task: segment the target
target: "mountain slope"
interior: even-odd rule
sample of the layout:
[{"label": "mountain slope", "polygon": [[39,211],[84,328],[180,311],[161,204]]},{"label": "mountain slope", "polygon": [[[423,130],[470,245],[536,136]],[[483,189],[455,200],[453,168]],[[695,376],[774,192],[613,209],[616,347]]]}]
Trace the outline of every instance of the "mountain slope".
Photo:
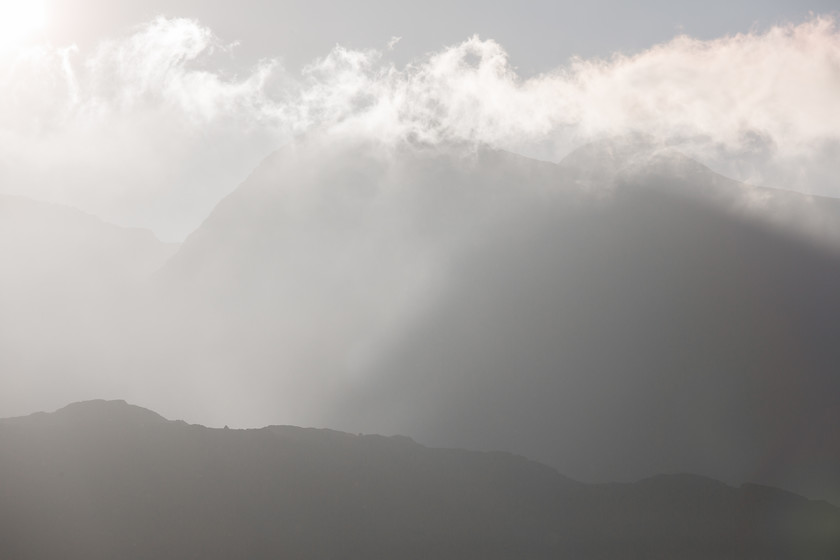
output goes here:
[{"label": "mountain slope", "polygon": [[184,369],[200,354],[202,375],[222,385],[228,407],[246,423],[259,424],[281,408],[286,418],[371,432],[395,429],[436,445],[506,449],[541,459],[583,480],[630,480],[660,472],[695,471],[731,482],[753,480],[840,502],[840,451],[833,437],[840,429],[839,376],[840,276],[839,201],[748,186],[723,177],[678,154],[591,147],[557,165],[490,150],[467,152],[410,149],[384,154],[368,146],[322,149],[318,144],[292,146],[275,154],[216,209],[156,279],[169,309],[181,307],[178,331],[197,334],[184,348]]},{"label": "mountain slope", "polygon": [[[718,181],[711,173],[687,181],[674,174],[662,176],[647,171],[618,181],[605,197],[569,213],[562,204],[529,210],[456,258],[448,289],[374,367],[370,377],[332,422],[354,414],[364,420],[348,426],[366,430],[383,422],[428,442],[447,446],[468,442],[486,448],[505,448],[541,459],[576,477],[589,480],[632,479],[661,471],[694,471],[731,481],[750,479],[797,490],[813,496],[840,500],[840,449],[835,442],[840,425],[840,378],[836,375],[840,354],[834,341],[840,334],[840,297],[834,287],[840,279],[840,262],[835,253],[770,223],[774,216],[759,220],[706,194]],[[823,206],[840,216],[835,200]]]},{"label": "mountain slope", "polygon": [[545,558],[571,554],[578,558],[651,557],[664,554],[682,558],[831,558],[840,543],[840,510],[768,488],[746,486],[736,489],[708,479],[684,475],[658,477],[627,485],[583,485],[564,478],[548,467],[505,453],[481,453],[423,447],[406,438],[351,434],[278,425],[256,430],[224,430],[167,421],[156,414],[121,402],[98,401],[74,404],[57,412],[0,421],[0,552],[4,558],[233,558],[329,558],[431,558]]},{"label": "mountain slope", "polygon": [[[458,247],[479,242],[485,228],[507,215],[508,208],[548,197],[557,178],[558,167],[505,153],[454,154],[447,151],[406,149],[393,154],[368,146],[324,146],[292,145],[269,157],[241,186],[226,198],[157,276],[158,297],[164,307],[161,328],[192,335],[181,340],[182,356],[166,356],[165,364],[176,361],[189,368],[190,356],[216,354],[200,364],[205,376],[222,381],[226,393],[250,404],[237,409],[261,414],[241,419],[244,424],[265,424],[264,411],[282,408],[288,419],[313,424],[324,418],[323,412],[346,393],[343,381],[363,374],[368,361],[423,310],[447,281],[450,254]],[[229,372],[236,370],[243,376],[233,381]]]}]

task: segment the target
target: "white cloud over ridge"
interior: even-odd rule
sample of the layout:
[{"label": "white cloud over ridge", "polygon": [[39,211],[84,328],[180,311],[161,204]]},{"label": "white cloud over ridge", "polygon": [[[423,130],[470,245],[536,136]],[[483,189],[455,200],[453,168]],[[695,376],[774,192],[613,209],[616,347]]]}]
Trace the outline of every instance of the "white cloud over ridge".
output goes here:
[{"label": "white cloud over ridge", "polygon": [[[0,179],[9,191],[76,204],[115,220],[149,225],[176,238],[188,232],[222,194],[234,186],[265,153],[296,135],[317,131],[329,136],[364,136],[385,143],[481,143],[555,159],[590,140],[621,135],[642,135],[655,142],[677,147],[740,178],[839,195],[840,189],[826,170],[840,146],[840,32],[833,17],[815,17],[809,21],[706,41],[681,36],[634,55],[618,54],[608,59],[575,59],[549,73],[522,79],[500,43],[473,37],[399,68],[387,59],[391,44],[379,50],[353,50],[338,46],[294,76],[284,70],[279,60],[264,60],[243,72],[230,70],[236,46],[224,44],[210,29],[193,20],[158,18],[122,38],[106,41],[89,54],[74,48],[43,46],[3,55],[0,64]],[[182,217],[151,217],[163,205]]]}]

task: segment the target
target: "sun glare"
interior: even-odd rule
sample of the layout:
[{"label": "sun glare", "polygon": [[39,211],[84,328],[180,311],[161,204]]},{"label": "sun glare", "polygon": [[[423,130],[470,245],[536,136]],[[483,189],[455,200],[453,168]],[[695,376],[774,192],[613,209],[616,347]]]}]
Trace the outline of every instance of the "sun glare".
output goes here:
[{"label": "sun glare", "polygon": [[0,47],[16,46],[26,41],[36,33],[44,28],[46,16],[44,2],[40,0],[0,0]]}]

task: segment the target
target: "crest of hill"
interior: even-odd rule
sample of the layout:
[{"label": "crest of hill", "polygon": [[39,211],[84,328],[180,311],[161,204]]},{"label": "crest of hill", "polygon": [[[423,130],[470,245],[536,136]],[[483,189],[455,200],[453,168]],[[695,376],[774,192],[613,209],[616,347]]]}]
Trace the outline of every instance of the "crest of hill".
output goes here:
[{"label": "crest of hill", "polygon": [[0,419],[2,423],[9,425],[13,424],[18,425],[53,425],[70,426],[77,428],[104,426],[149,425],[169,422],[166,418],[148,409],[127,403],[125,400],[111,400],[97,399],[72,403],[52,413],[38,412],[30,415],[13,418]]},{"label": "crest of hill", "polygon": [[582,485],[565,478],[550,468],[511,454],[427,448],[404,438],[387,438],[281,426],[250,430],[213,429],[166,420],[152,412],[117,401],[93,401],[71,405],[55,412],[0,422],[0,556],[7,558],[210,558],[416,558],[550,558],[613,559],[633,557],[796,559],[831,560],[840,548],[840,510],[797,497],[780,500],[772,490],[732,487],[703,478],[685,475],[658,477],[635,484]]}]

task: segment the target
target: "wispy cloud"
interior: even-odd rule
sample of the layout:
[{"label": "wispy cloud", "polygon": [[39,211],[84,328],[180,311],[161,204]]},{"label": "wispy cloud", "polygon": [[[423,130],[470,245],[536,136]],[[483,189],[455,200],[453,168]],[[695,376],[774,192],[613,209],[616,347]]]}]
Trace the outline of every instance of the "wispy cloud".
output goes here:
[{"label": "wispy cloud", "polygon": [[297,102],[321,117],[317,125],[356,131],[373,131],[382,138],[416,138],[432,142],[455,140],[482,142],[515,148],[518,143],[550,141],[563,148],[594,138],[635,133],[666,143],[713,147],[734,152],[768,150],[785,155],[809,154],[818,143],[836,141],[840,132],[840,36],[834,19],[818,17],[804,24],[775,27],[762,33],[749,33],[707,41],[682,36],[635,55],[617,55],[607,60],[576,59],[552,72],[521,80],[499,43],[474,37],[401,69],[380,62],[381,53],[337,49],[308,68],[306,83]]},{"label": "wispy cloud", "polygon": [[[0,177],[20,190],[90,206],[95,194],[115,199],[92,210],[119,215],[117,200],[137,199],[137,192],[166,193],[187,189],[196,199],[207,198],[177,231],[184,234],[215,199],[271,148],[302,132],[369,137],[383,143],[480,143],[557,158],[591,139],[639,133],[657,142],[677,147],[747,178],[762,181],[772,171],[794,188],[811,189],[808,181],[825,180],[825,162],[832,159],[840,139],[840,33],[832,17],[814,17],[811,21],[706,41],[681,36],[642,52],[603,59],[573,59],[553,71],[526,79],[518,75],[502,44],[475,36],[398,68],[388,57],[393,41],[383,50],[354,50],[338,46],[294,76],[285,71],[278,60],[265,60],[235,73],[235,46],[223,43],[212,31],[194,20],[158,18],[125,37],[101,43],[92,53],[80,53],[77,48],[43,46],[5,55],[0,64]],[[138,209],[133,221],[150,220]],[[174,198],[187,199],[185,190]]]}]

